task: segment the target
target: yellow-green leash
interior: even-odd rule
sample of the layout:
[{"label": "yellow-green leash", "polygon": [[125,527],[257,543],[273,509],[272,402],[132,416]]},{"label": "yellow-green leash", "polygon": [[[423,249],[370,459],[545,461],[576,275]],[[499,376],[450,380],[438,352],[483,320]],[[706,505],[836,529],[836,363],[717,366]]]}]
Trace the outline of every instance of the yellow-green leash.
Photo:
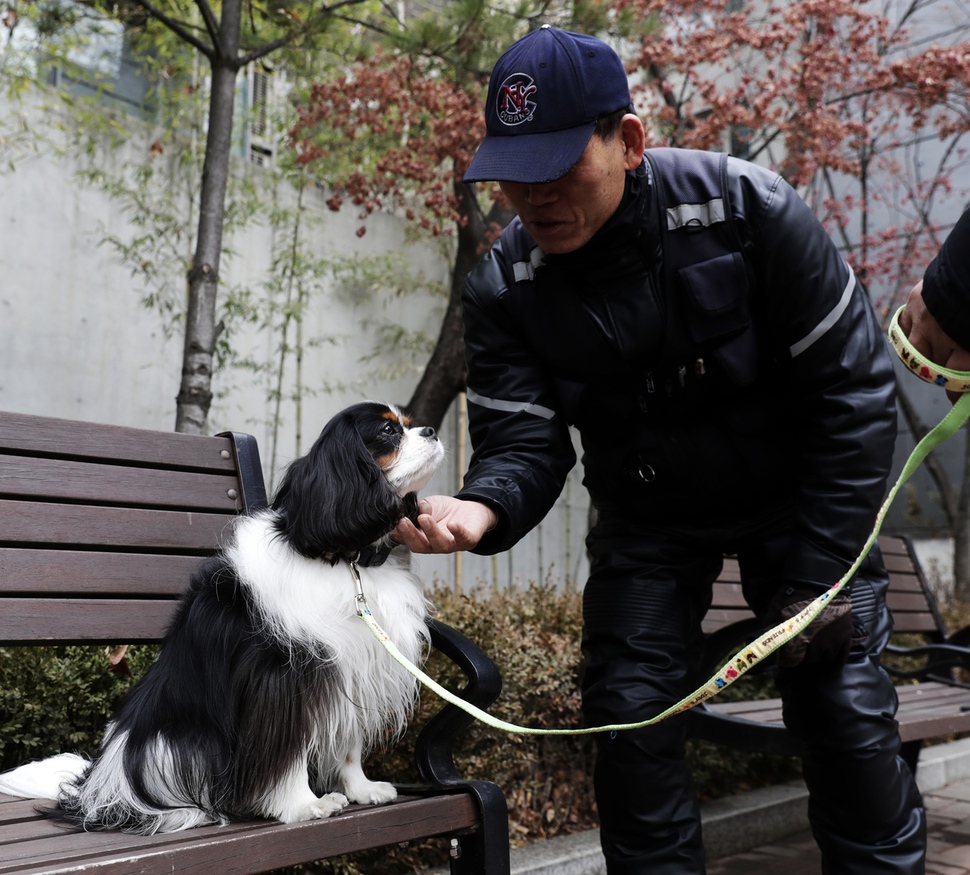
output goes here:
[{"label": "yellow-green leash", "polygon": [[357,588],[357,612],[393,658],[422,683],[448,702],[460,708],[488,725],[511,733],[537,735],[580,735],[641,728],[655,724],[692,707],[712,697],[793,638],[812,621],[855,574],[877,538],[887,512],[898,492],[932,450],[952,436],[970,416],[970,372],[953,371],[931,363],[911,345],[897,324],[902,307],[893,317],[889,330],[890,341],[906,366],[922,379],[949,390],[964,393],[939,424],[919,442],[907,461],[877,515],[874,527],[859,556],[841,579],[800,613],[763,633],[760,638],[736,653],[716,674],[694,692],[656,716],[642,722],[610,725],[579,729],[543,729],[524,727],[501,720],[474,706],[447,690],[407,659],[389,638],[368,609],[357,566],[351,565]]}]

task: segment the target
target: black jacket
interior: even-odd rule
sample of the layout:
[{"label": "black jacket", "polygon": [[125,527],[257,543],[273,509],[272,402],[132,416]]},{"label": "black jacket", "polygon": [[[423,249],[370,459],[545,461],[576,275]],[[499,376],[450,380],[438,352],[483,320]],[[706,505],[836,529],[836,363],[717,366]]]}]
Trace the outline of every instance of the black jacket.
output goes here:
[{"label": "black jacket", "polygon": [[[785,578],[829,585],[840,578],[867,538],[885,488],[895,437],[894,379],[885,342],[867,296],[808,207],[779,176],[746,162],[728,159],[726,192],[746,265],[745,318],[753,329],[748,373],[733,373],[716,365],[718,339],[698,343],[683,289],[664,276],[657,185],[646,162],[628,175],[626,193],[615,215],[584,248],[565,256],[544,256],[518,220],[514,220],[466,281],[463,299],[467,353],[469,416],[474,453],[459,497],[486,502],[498,511],[501,523],[481,541],[475,552],[492,553],[509,548],[542,519],[556,499],[576,458],[567,425],[577,425],[583,441],[585,478],[593,502],[602,510],[677,525],[743,519],[780,503],[795,508],[795,544]],[[704,295],[717,301],[721,277],[714,274]]]},{"label": "black jacket", "polygon": [[935,259],[931,263],[924,274],[922,294],[927,307],[946,333],[964,348],[970,350],[970,211],[965,211],[948,236]]}]

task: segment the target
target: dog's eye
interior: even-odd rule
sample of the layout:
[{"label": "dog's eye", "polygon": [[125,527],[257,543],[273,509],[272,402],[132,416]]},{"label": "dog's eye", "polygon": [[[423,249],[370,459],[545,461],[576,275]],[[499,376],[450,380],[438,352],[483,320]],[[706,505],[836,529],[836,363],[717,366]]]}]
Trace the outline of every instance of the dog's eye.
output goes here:
[{"label": "dog's eye", "polygon": [[390,423],[386,423],[382,428],[382,433],[386,435],[392,435],[396,433],[396,429],[394,425]]}]

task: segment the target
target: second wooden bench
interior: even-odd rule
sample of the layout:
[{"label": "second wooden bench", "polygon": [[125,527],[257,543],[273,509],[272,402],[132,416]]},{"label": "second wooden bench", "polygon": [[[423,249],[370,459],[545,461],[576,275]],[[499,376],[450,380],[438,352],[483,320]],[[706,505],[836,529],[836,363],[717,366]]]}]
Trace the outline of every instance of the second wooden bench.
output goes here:
[{"label": "second wooden bench", "polygon": [[[957,677],[957,669],[970,667],[970,626],[949,635],[910,539],[884,535],[878,540],[890,578],[888,603],[893,615],[895,633],[914,633],[923,642],[914,647],[888,646],[883,665],[898,681],[899,708],[897,712],[903,757],[915,772],[921,746],[925,740],[970,731],[970,687]],[[801,745],[789,734],[782,721],[781,699],[753,699],[746,701],[720,701],[716,697],[688,712],[688,728],[693,737],[747,751],[794,756],[801,754]],[[721,574],[714,587],[714,600],[703,625],[707,638],[702,674],[707,678],[763,628],[743,600],[737,561],[727,557]],[[894,666],[895,657],[905,657],[912,667]]]}]

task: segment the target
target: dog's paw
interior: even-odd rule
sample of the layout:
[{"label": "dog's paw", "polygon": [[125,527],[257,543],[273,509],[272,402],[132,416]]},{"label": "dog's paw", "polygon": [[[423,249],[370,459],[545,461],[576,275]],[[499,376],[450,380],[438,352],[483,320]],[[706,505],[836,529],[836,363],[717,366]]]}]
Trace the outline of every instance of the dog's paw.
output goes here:
[{"label": "dog's paw", "polygon": [[296,822],[327,818],[345,809],[349,804],[347,797],[340,793],[329,793],[289,813],[288,817],[282,819],[286,822]]},{"label": "dog's paw", "polygon": [[348,807],[349,801],[347,797],[343,794],[334,792],[326,794],[320,798],[310,806],[312,812],[312,817],[316,819],[325,818],[337,813]]},{"label": "dog's paw", "polygon": [[391,783],[366,780],[353,787],[346,788],[347,794],[351,801],[358,804],[384,804],[397,798],[397,791]]}]

